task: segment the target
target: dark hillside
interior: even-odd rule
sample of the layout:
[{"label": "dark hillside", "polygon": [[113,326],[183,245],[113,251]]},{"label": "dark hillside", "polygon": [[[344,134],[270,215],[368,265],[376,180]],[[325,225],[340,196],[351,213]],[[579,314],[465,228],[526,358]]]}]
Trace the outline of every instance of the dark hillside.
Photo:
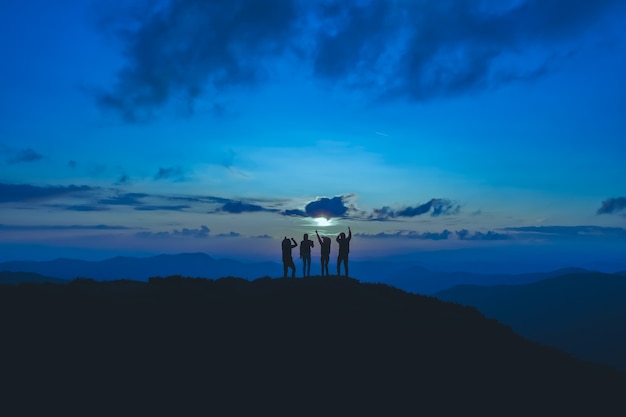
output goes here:
[{"label": "dark hillside", "polygon": [[474,309],[408,293],[383,285],[363,284],[351,279],[260,279],[253,281],[234,278],[212,280],[173,277],[152,279],[147,283],[131,281],[96,282],[82,279],[66,284],[26,284],[0,287],[3,368],[0,374],[4,388],[2,408],[13,415],[62,415],[68,413],[86,415],[201,415],[218,416],[281,415],[386,415],[479,415],[483,416],[626,415],[626,375],[611,369],[577,360],[562,352],[527,341],[499,323],[486,319]]},{"label": "dark hillside", "polygon": [[626,372],[626,276],[618,274],[589,273],[567,275],[525,285],[495,286],[459,286],[437,293],[437,298],[475,307],[486,315],[512,327],[514,331],[534,340],[560,348],[582,358],[612,365]]}]

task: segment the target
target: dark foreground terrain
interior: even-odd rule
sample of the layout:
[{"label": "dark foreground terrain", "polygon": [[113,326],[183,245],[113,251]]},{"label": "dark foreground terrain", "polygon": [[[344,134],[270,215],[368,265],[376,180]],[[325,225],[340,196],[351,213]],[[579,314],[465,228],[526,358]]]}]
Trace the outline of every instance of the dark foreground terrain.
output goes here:
[{"label": "dark foreground terrain", "polygon": [[0,286],[1,359],[1,415],[202,415],[211,416],[300,415],[376,416],[421,415],[542,416],[571,415],[626,416],[626,375],[603,366],[577,360],[558,350],[527,341],[496,321],[485,319],[477,310],[401,291],[384,285],[363,284],[351,279],[259,279],[254,281],[232,278],[213,280],[174,278],[152,278],[148,283],[129,281],[98,282],[80,279],[66,284],[44,283]]}]

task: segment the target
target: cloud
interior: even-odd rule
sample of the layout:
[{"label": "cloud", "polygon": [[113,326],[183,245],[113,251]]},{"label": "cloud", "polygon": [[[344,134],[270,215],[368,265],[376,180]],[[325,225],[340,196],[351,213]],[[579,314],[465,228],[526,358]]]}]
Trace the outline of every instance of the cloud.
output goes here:
[{"label": "cloud", "polygon": [[612,214],[626,209],[626,197],[619,197],[617,198],[610,198],[602,202],[602,206],[598,209],[596,214],[600,215],[601,214]]},{"label": "cloud", "polygon": [[460,206],[447,199],[434,198],[425,203],[415,206],[409,206],[395,210],[386,206],[382,208],[373,210],[369,217],[370,220],[376,220],[381,221],[401,217],[413,217],[423,215],[429,213],[432,217],[436,217],[444,215],[451,215],[458,214],[460,210]]},{"label": "cloud", "polygon": [[468,240],[476,241],[481,240],[506,240],[511,238],[511,235],[500,233],[493,231],[489,231],[485,233],[479,231],[471,232],[464,229],[457,231],[450,231],[445,229],[441,232],[424,232],[422,233],[410,230],[406,230],[398,231],[393,233],[383,232],[376,234],[357,234],[356,236],[367,238],[383,239],[392,238],[400,238],[424,240],[447,240],[451,239]]},{"label": "cloud", "polygon": [[462,240],[507,240],[512,237],[508,234],[499,233],[494,231],[489,231],[485,233],[479,231],[471,232],[467,230],[463,229],[456,232],[457,237]]},{"label": "cloud", "polygon": [[10,231],[53,230],[129,230],[134,228],[123,226],[117,226],[100,224],[96,225],[6,225],[0,224],[0,231]]},{"label": "cloud", "polygon": [[289,209],[284,211],[281,213],[285,216],[300,217],[305,217],[307,216],[305,212],[305,211],[298,209]]},{"label": "cloud", "polygon": [[329,219],[339,217],[344,217],[349,212],[350,208],[346,204],[346,200],[351,196],[336,196],[332,198],[323,197],[308,203],[305,207],[305,212],[308,217],[323,217]]},{"label": "cloud", "polygon": [[81,205],[70,205],[62,207],[66,210],[71,211],[86,212],[105,211],[109,210],[109,208],[96,205],[83,204]]},{"label": "cloud", "polygon": [[531,236],[551,238],[566,238],[570,239],[575,238],[582,239],[603,237],[604,238],[613,238],[622,239],[626,238],[626,229],[618,227],[612,227],[592,226],[583,225],[579,226],[538,226],[508,227],[502,230],[509,232],[525,233]]},{"label": "cloud", "polygon": [[272,239],[272,236],[271,236],[267,234],[262,234],[264,235],[251,236],[252,238],[267,239]]},{"label": "cloud", "polygon": [[0,203],[27,201],[35,201],[50,199],[73,194],[82,193],[94,190],[94,188],[87,186],[78,186],[74,185],[64,186],[49,186],[45,187],[23,184],[10,184],[0,183]]},{"label": "cloud", "polygon": [[[193,103],[200,95],[235,86],[254,84],[264,77],[263,64],[264,59],[280,54],[286,47],[298,24],[295,1],[266,1],[260,0],[228,1],[173,0],[169,2],[146,2],[144,10],[132,10],[136,19],[131,18],[123,28],[105,23],[104,28],[121,34],[127,58],[126,66],[117,74],[117,85],[109,91],[98,94],[100,104],[118,110],[126,121],[135,122],[151,116],[154,110],[165,104],[174,95],[189,103],[189,111],[193,110]],[[119,26],[120,16],[111,16],[107,19]]]},{"label": "cloud", "polygon": [[203,225],[198,229],[192,229],[184,228],[180,230],[176,229],[170,232],[139,232],[135,235],[142,238],[155,238],[159,239],[161,238],[180,237],[203,238],[208,238],[210,234],[210,230],[207,226]]},{"label": "cloud", "polygon": [[223,233],[215,235],[217,237],[239,237],[241,236],[239,233],[230,231],[232,232],[227,233]]},{"label": "cloud", "polygon": [[332,198],[322,197],[319,198],[306,204],[304,210],[298,209],[292,209],[286,210],[280,213],[286,216],[305,217],[323,217],[328,219],[333,218],[344,217],[348,215],[349,213],[358,211],[348,202],[354,195],[345,195],[341,196],[336,196]]},{"label": "cloud", "polygon": [[364,0],[360,1],[328,0],[319,2],[295,0],[270,1],[258,0],[223,1],[172,0],[165,2],[144,2],[122,12],[118,9],[100,16],[100,27],[108,33],[116,34],[122,41],[126,62],[117,74],[117,84],[96,94],[98,102],[105,107],[116,110],[126,121],[133,122],[149,119],[159,109],[175,99],[189,112],[193,112],[195,101],[204,96],[218,109],[220,93],[233,88],[266,82],[273,70],[286,62],[299,66],[320,81],[368,92],[371,97],[402,97],[412,100],[427,100],[435,97],[459,95],[522,80],[534,79],[553,71],[558,63],[567,59],[579,46],[581,36],[622,4],[622,0],[564,0],[408,1]]},{"label": "cloud", "polygon": [[149,196],[148,194],[142,193],[127,193],[119,195],[109,198],[100,200],[99,203],[105,205],[118,205],[139,206],[143,204],[140,200]]},{"label": "cloud", "polygon": [[130,178],[128,175],[124,174],[122,174],[114,184],[115,185],[122,185],[129,184],[130,182]]},{"label": "cloud", "polygon": [[176,181],[183,181],[185,178],[181,168],[177,167],[171,167],[169,168],[159,168],[158,172],[155,174],[154,179],[157,180],[168,179],[172,179]]},{"label": "cloud", "polygon": [[191,206],[185,205],[175,205],[171,206],[165,205],[151,205],[149,206],[141,206],[135,207],[135,210],[144,211],[183,211],[187,209],[191,208]]},{"label": "cloud", "polygon": [[222,206],[219,210],[220,211],[237,214],[245,212],[252,212],[271,211],[275,210],[270,210],[258,205],[246,203],[239,201],[229,201]]},{"label": "cloud", "polygon": [[29,148],[25,149],[21,150],[14,156],[8,159],[7,161],[9,164],[13,164],[33,162],[43,159],[42,155]]}]

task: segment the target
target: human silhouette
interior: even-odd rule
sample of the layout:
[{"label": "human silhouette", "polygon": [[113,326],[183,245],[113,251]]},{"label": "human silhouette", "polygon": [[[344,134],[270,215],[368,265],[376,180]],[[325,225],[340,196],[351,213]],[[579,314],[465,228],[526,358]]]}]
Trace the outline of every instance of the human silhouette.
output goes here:
[{"label": "human silhouette", "polygon": [[341,275],[340,271],[341,263],[344,262],[345,275],[348,276],[348,261],[349,247],[350,241],[352,236],[350,227],[348,227],[349,232],[347,238],[344,232],[341,232],[339,236],[336,239],[339,245],[337,263],[337,275],[339,276]]},{"label": "human silhouette", "polygon": [[289,239],[285,237],[282,242],[282,257],[284,269],[284,277],[287,278],[287,271],[290,267],[292,271],[292,278],[295,278],[295,265],[292,258],[292,249],[298,246],[296,241],[293,238]]},{"label": "human silhouette", "polygon": [[314,242],[308,238],[308,234],[304,233],[300,246],[300,257],[303,262],[303,277],[310,277],[311,259],[311,250],[314,246]]},{"label": "human silhouette", "polygon": [[317,238],[320,246],[321,252],[321,275],[329,277],[329,270],[328,270],[330,254],[331,239],[327,236],[321,237],[320,236],[317,230],[316,231]]}]

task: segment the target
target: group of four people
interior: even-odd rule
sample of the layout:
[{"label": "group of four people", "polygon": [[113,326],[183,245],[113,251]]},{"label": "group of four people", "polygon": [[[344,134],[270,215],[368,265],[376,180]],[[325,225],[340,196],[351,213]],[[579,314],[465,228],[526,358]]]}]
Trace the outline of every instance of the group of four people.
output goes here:
[{"label": "group of four people", "polygon": [[[349,246],[352,235],[350,227],[348,227],[348,236],[342,231],[336,239],[339,246],[337,262],[337,275],[340,276],[341,264],[344,264],[345,275],[348,276],[348,264]],[[282,257],[284,269],[284,277],[287,277],[288,268],[291,268],[292,272],[291,276],[295,279],[295,266],[292,256],[292,249],[298,246],[297,242],[292,238],[285,237],[282,242]],[[310,277],[311,259],[311,250],[314,246],[314,242],[308,238],[308,234],[305,233],[300,244],[300,257],[303,262],[303,277]],[[329,276],[329,272],[328,268],[330,256],[331,239],[326,236],[321,237],[316,229],[316,234],[321,250],[321,276]]]}]

